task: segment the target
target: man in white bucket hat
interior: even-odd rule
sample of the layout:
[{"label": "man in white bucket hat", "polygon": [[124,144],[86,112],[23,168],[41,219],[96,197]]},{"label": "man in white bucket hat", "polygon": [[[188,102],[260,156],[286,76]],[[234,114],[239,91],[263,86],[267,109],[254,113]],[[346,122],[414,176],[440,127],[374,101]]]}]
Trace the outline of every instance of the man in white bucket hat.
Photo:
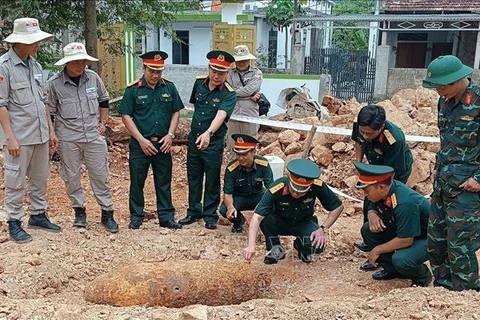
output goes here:
[{"label": "man in white bucket hat", "polygon": [[[259,109],[257,101],[260,96],[259,92],[262,82],[262,73],[258,68],[251,66],[251,61],[257,58],[249,52],[248,46],[244,45],[239,45],[234,48],[233,56],[235,59],[235,68],[229,71],[228,82],[232,85],[236,92],[237,96],[237,103],[234,110],[233,115],[238,115],[255,117],[259,117]],[[258,124],[229,120],[228,125],[228,131],[227,136],[229,137],[233,134],[246,134],[256,138],[259,128]],[[233,140],[227,138],[227,149],[232,150],[233,144]],[[235,158],[235,154],[231,154],[231,161]]]},{"label": "man in white bucket hat", "polygon": [[59,141],[58,151],[61,163],[60,174],[65,183],[66,187],[75,215],[73,226],[86,228],[86,216],[85,199],[81,182],[81,165],[84,160],[88,173],[91,187],[97,201],[101,208],[101,222],[107,231],[114,233],[118,232],[119,228],[113,217],[113,205],[109,175],[107,143],[103,135],[108,118],[109,106],[109,95],[101,78],[93,71],[86,68],[87,63],[99,60],[87,54],[83,44],[74,42],[67,45],[63,49],[64,57],[54,64],[58,66],[64,66],[64,70],[53,77],[46,84],[46,104],[50,107],[50,111],[54,118],[55,131]]},{"label": "man in white bucket hat", "polygon": [[4,162],[5,208],[8,217],[9,233],[12,240],[18,243],[30,242],[32,238],[22,227],[21,220],[24,215],[23,198],[27,184],[26,177],[28,177],[28,196],[30,204],[30,217],[27,226],[53,232],[59,232],[62,228],[50,222],[46,214],[47,205],[46,196],[49,173],[49,139],[52,147],[56,147],[57,140],[53,131],[48,108],[45,107],[42,85],[43,76],[41,66],[32,56],[36,54],[40,42],[51,39],[51,34],[41,31],[37,19],[29,18],[21,18],[14,21],[14,32],[2,41],[12,44],[11,49],[0,58],[0,123],[6,136],[3,142]]}]

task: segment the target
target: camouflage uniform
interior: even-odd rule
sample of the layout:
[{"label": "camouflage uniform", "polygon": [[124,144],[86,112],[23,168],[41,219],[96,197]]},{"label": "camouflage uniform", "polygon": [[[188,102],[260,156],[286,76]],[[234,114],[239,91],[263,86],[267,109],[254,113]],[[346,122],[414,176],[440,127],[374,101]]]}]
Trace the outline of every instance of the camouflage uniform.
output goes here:
[{"label": "camouflage uniform", "polygon": [[475,252],[479,249],[480,237],[480,198],[479,193],[468,192],[459,187],[464,182],[471,177],[476,181],[480,182],[480,145],[478,139],[478,135],[480,127],[480,87],[475,84],[470,84],[457,104],[454,99],[446,101],[444,97],[440,98],[438,105],[438,124],[440,132],[441,146],[437,156],[436,167],[436,176],[432,201],[432,209],[429,220],[429,229],[427,242],[429,258],[435,278],[434,285],[456,290],[480,289],[480,282],[478,278],[478,264]]}]

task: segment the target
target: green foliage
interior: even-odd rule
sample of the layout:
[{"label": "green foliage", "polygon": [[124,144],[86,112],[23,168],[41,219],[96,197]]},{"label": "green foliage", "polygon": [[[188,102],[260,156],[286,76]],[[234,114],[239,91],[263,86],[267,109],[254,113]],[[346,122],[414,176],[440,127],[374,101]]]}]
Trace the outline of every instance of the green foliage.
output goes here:
[{"label": "green foliage", "polygon": [[[97,0],[97,24],[105,26],[98,34],[100,41],[108,39],[109,46],[107,50],[113,54],[123,54],[123,47],[120,42],[123,37],[110,28],[113,24],[123,22],[137,34],[145,34],[147,24],[171,30],[175,14],[183,11],[200,9],[202,1],[196,0],[171,1],[157,0]],[[79,32],[79,38],[84,38],[85,20],[85,0],[0,0],[0,17],[9,17],[1,31],[3,35],[11,33],[14,19],[22,17],[34,17],[38,19],[42,30],[54,34],[59,34],[66,30]],[[42,60],[44,56],[40,55],[39,61],[43,64],[48,64],[50,60],[46,52],[46,61]],[[120,41],[111,41],[117,39]]]},{"label": "green foliage", "polygon": [[[289,26],[291,22],[290,20],[294,17],[295,1],[293,0],[273,0],[268,3],[266,10],[266,18],[267,22],[281,29]],[[300,16],[305,14],[304,10],[301,6],[302,1],[297,1],[297,14]]]},{"label": "green foliage", "polygon": [[[369,33],[368,29],[333,29],[333,39],[336,47],[349,50],[358,49],[368,49],[368,41]],[[333,15],[359,15],[370,14],[374,11],[375,5],[375,0],[336,0],[336,4],[333,8]],[[349,26],[354,26],[354,22],[346,22],[342,25]]]}]

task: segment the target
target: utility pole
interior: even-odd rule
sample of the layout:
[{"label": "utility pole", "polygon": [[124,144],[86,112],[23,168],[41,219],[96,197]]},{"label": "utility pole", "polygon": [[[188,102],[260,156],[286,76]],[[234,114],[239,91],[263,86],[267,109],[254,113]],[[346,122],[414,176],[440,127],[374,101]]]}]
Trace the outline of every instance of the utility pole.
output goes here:
[{"label": "utility pole", "polygon": [[292,74],[304,74],[305,47],[302,41],[299,28],[298,29],[298,24],[295,19],[298,17],[298,0],[294,0],[294,10],[292,30],[291,55],[291,60],[290,69]]}]

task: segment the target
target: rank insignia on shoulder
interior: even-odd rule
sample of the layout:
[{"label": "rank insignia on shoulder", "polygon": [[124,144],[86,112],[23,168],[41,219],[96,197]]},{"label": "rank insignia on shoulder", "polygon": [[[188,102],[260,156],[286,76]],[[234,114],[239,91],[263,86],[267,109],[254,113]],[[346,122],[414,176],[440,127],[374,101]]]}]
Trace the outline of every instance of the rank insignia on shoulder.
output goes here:
[{"label": "rank insignia on shoulder", "polygon": [[383,131],[384,134],[386,138],[390,145],[395,143],[396,141],[396,140],[389,130],[387,129]]},{"label": "rank insignia on shoulder", "polygon": [[235,91],[231,85],[227,82],[225,82],[225,86],[229,92],[233,92]]},{"label": "rank insignia on shoulder", "polygon": [[286,185],[282,182],[270,188],[269,191],[273,194],[274,194],[283,188]]},{"label": "rank insignia on shoulder", "polygon": [[167,79],[162,77],[162,81],[163,79],[164,83],[167,82],[173,83],[173,82]]},{"label": "rank insignia on shoulder", "polygon": [[136,80],[128,84],[127,87],[134,85],[140,82],[140,79],[136,79]]},{"label": "rank insignia on shoulder", "polygon": [[313,184],[317,186],[321,186],[323,185],[323,181],[320,179],[314,179],[314,180]]},{"label": "rank insignia on shoulder", "polygon": [[392,194],[391,197],[392,208],[395,208],[397,206],[397,202],[396,195],[394,194]]},{"label": "rank insignia on shoulder", "polygon": [[267,167],[269,163],[268,160],[256,159],[255,158],[254,162],[259,165],[266,167]]},{"label": "rank insignia on shoulder", "polygon": [[228,166],[228,170],[231,172],[237,168],[238,166],[239,168],[239,162],[238,160],[236,161],[230,165]]},{"label": "rank insignia on shoulder", "polygon": [[470,121],[474,120],[474,118],[468,115],[463,115],[462,117],[461,115],[461,120],[466,121]]},{"label": "rank insignia on shoulder", "polygon": [[206,75],[198,75],[197,74],[196,79],[205,79],[209,76],[205,74]]}]

